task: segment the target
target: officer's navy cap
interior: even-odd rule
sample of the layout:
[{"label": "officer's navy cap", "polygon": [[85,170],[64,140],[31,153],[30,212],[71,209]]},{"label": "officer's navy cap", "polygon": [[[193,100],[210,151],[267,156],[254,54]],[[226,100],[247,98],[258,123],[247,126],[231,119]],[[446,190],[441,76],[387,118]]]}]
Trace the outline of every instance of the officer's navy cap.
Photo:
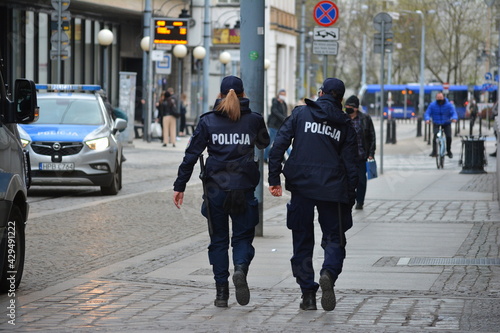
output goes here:
[{"label": "officer's navy cap", "polygon": [[345,87],[344,82],[336,78],[327,78],[323,83],[323,84],[320,89],[324,92],[324,93],[329,94],[333,91],[342,96],[344,95],[345,91]]},{"label": "officer's navy cap", "polygon": [[244,92],[243,84],[242,80],[238,77],[234,76],[227,76],[222,80],[220,92],[224,95],[227,95],[230,89],[234,89],[234,90],[236,94],[240,94]]}]

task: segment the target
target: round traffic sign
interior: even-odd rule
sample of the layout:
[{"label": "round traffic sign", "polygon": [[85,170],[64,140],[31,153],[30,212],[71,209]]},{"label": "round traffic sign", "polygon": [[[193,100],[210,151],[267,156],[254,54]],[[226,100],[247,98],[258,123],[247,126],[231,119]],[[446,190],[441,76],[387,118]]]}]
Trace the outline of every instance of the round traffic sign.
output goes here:
[{"label": "round traffic sign", "polygon": [[338,7],[331,1],[324,1],[320,1],[314,8],[313,13],[314,19],[318,25],[327,27],[332,25],[338,20],[339,16],[339,12]]},{"label": "round traffic sign", "polygon": [[392,18],[388,13],[382,12],[376,15],[373,20],[374,27],[377,31],[381,32],[382,28],[382,23],[384,26],[384,31],[387,32],[392,28]]}]

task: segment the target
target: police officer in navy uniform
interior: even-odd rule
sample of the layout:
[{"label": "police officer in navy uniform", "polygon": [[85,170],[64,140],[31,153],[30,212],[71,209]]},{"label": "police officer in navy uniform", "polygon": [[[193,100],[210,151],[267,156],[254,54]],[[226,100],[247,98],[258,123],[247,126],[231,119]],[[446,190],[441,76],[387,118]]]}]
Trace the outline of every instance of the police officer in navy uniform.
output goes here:
[{"label": "police officer in navy uniform", "polygon": [[[324,310],[331,311],[335,308],[336,300],[333,288],[336,280],[341,272],[345,255],[345,232],[353,225],[351,212],[355,201],[358,178],[357,161],[358,157],[356,133],[349,116],[342,111],[342,101],[345,90],[344,82],[335,78],[328,78],[324,82],[316,102],[306,99],[306,105],[296,107],[290,116],[281,127],[270,151],[269,164],[269,190],[273,196],[282,196],[280,173],[285,175],[285,188],[291,192],[291,199],[287,206],[287,227],[292,230],[293,248],[293,255],[291,259],[292,272],[302,292],[301,310],[316,310],[316,293],[320,286],[322,291],[321,304]],[[315,282],[315,275],[313,267],[314,235],[314,207],[318,209],[318,220],[322,230],[321,246],[324,250],[324,259],[320,273],[319,284]],[[293,142],[293,148],[291,154],[282,168],[283,157],[286,150]]]},{"label": "police officer in navy uniform", "polygon": [[[245,96],[242,80],[234,75],[223,78],[219,97],[216,101],[213,110],[202,115],[187,148],[174,185],[174,203],[178,208],[182,205],[186,184],[189,180],[199,157],[207,147],[208,155],[205,171],[206,176],[205,183],[208,194],[202,206],[202,213],[206,218],[209,211],[212,230],[208,251],[210,263],[213,267],[214,278],[216,283],[216,292],[215,307],[228,307],[229,289],[228,283],[229,273],[229,216],[232,221],[232,235],[231,240],[234,269],[233,280],[237,302],[241,305],[249,304],[250,294],[246,278],[250,264],[254,256],[255,250],[252,244],[255,232],[255,226],[259,223],[258,203],[253,193],[260,180],[260,173],[254,151],[255,146],[260,150],[268,146],[270,139],[263,117],[258,113],[252,112],[249,107],[249,101]],[[209,205],[208,210],[206,204],[208,198]]]}]

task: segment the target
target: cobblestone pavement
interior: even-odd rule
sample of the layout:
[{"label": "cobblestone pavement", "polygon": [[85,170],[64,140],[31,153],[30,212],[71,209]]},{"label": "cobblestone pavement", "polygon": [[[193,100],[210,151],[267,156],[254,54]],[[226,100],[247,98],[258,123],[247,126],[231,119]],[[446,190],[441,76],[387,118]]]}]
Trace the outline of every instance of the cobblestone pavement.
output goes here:
[{"label": "cobblestone pavement", "polygon": [[[171,187],[182,153],[182,149],[167,152],[150,144],[144,147],[126,149],[127,165],[124,175],[124,190],[116,197],[102,197],[93,189],[45,192],[36,188],[31,197],[31,217],[28,225],[25,276],[16,297],[0,296],[0,330],[59,332],[135,332],[139,331],[216,332],[312,332],[327,331],[350,332],[499,332],[500,322],[500,265],[445,265],[433,266],[437,276],[428,289],[366,288],[344,288],[337,290],[337,306],[333,312],[299,310],[300,295],[290,276],[288,264],[281,265],[287,272],[277,271],[271,267],[266,274],[287,276],[292,283],[271,287],[252,286],[252,298],[249,306],[239,307],[231,294],[229,309],[213,307],[214,288],[210,278],[211,272],[205,253],[203,265],[197,260],[192,261],[192,278],[179,278],[174,274],[156,275],[152,273],[182,261],[189,262],[194,254],[206,252],[207,240],[205,222],[199,213],[201,186],[194,178],[187,190],[183,208],[177,211],[171,203]],[[486,200],[432,199],[406,200],[402,194],[400,200],[368,199],[364,211],[354,211],[354,221],[364,225],[399,228],[416,224],[430,227],[439,223],[449,227],[450,231],[460,225],[471,227],[450,259],[473,258],[500,258],[500,212],[498,207],[494,173],[461,176],[470,179],[456,191],[486,194]],[[427,153],[428,146],[410,139],[401,139],[398,145],[387,146],[386,172],[391,175],[392,185],[404,192],[405,180],[416,168],[422,172],[436,172],[435,165],[429,160],[406,155],[404,147]],[[273,198],[264,191],[264,213],[266,237],[256,238],[257,246],[271,242],[280,244],[286,236],[284,199]],[[402,265],[400,256],[387,251],[371,266],[389,271],[411,272],[424,278],[429,269]],[[454,162],[447,160],[446,168],[454,171],[444,175],[451,179],[460,170]],[[8,308],[15,301],[15,326],[8,322],[12,313]]]}]

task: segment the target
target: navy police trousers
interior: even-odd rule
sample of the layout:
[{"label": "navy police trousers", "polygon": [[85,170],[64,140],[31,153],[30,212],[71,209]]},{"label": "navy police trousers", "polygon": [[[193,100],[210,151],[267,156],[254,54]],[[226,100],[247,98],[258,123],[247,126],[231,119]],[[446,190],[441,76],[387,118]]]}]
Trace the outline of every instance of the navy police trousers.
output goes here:
[{"label": "navy police trousers", "polygon": [[[316,292],[319,286],[314,279],[315,275],[313,267],[313,255],[315,242],[314,231],[314,209],[317,208],[319,214],[318,219],[322,232],[322,236],[321,245],[324,250],[324,260],[320,274],[326,269],[335,281],[342,271],[343,263],[346,254],[345,249],[345,230],[340,230],[339,225],[339,208],[341,207],[340,212],[343,218],[349,219],[348,206],[334,202],[323,201],[307,198],[297,193],[292,192],[291,200],[287,205],[287,227],[292,231],[293,243],[293,255],[291,259],[291,265],[293,274],[303,293],[310,291]],[[350,221],[344,221],[343,225],[350,227],[352,221],[352,217]]]},{"label": "navy police trousers", "polygon": [[[209,192],[210,211],[213,233],[210,238],[210,244],[208,248],[209,261],[213,268],[214,278],[217,283],[224,283],[228,282],[229,274],[229,250],[230,238],[229,217],[232,221],[232,233],[231,240],[233,265],[244,265],[249,266],[255,254],[255,250],[252,244],[255,233],[255,226],[259,223],[258,210],[258,203],[253,190],[245,192],[245,198],[247,207],[245,212],[240,214],[229,214],[225,212],[223,206],[228,193],[227,191],[212,188]],[[207,217],[207,209],[204,201],[201,210],[203,216]]]}]

